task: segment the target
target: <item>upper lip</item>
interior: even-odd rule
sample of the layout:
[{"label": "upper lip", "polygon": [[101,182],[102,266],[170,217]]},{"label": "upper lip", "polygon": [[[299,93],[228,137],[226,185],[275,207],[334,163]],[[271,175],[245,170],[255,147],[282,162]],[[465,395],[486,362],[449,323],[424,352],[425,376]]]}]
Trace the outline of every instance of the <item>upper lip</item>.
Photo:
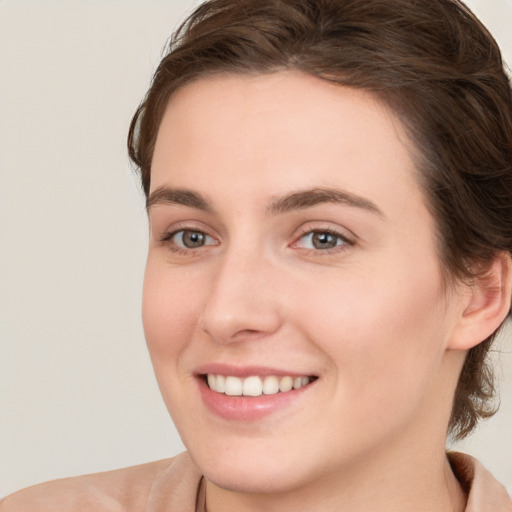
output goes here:
[{"label": "upper lip", "polygon": [[217,375],[234,376],[242,378],[253,376],[289,376],[293,377],[306,376],[315,376],[309,372],[303,372],[294,370],[292,371],[263,366],[257,366],[253,365],[247,366],[237,366],[220,363],[210,363],[199,366],[194,372],[195,374],[200,375],[213,374]]}]

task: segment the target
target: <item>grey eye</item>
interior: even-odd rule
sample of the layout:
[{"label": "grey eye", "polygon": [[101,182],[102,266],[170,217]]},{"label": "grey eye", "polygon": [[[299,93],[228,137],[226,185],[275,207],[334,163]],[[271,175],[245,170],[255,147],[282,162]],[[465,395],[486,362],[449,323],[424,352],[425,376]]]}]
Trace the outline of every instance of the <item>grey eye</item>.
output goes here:
[{"label": "grey eye", "polygon": [[183,248],[192,249],[203,247],[205,245],[210,245],[214,243],[213,238],[204,233],[199,231],[187,230],[180,230],[174,234],[172,238],[174,243],[178,246]]}]

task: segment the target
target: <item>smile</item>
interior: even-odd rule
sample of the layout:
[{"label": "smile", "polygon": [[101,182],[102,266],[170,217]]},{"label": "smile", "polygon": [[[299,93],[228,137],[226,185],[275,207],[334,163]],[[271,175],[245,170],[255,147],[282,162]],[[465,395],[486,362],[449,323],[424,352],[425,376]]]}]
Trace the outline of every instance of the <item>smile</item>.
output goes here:
[{"label": "smile", "polygon": [[309,384],[315,378],[307,376],[282,376],[268,375],[264,377],[256,376],[251,376],[244,378],[234,376],[208,373],[210,374],[205,375],[207,384],[212,391],[230,396],[244,396],[257,397],[263,395],[273,395],[279,393],[285,393],[295,389],[298,389]]}]

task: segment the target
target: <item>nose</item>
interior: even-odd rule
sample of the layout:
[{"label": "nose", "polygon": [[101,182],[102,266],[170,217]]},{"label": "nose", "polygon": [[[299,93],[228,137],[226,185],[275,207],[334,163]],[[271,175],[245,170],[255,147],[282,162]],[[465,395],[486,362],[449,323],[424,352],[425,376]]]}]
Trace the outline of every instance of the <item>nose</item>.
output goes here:
[{"label": "nose", "polygon": [[281,323],[281,315],[276,275],[276,271],[271,263],[265,260],[261,255],[249,254],[247,250],[233,251],[222,259],[212,276],[210,283],[209,293],[206,299],[200,319],[200,328],[210,336],[215,342],[225,344],[265,338],[279,330]]}]

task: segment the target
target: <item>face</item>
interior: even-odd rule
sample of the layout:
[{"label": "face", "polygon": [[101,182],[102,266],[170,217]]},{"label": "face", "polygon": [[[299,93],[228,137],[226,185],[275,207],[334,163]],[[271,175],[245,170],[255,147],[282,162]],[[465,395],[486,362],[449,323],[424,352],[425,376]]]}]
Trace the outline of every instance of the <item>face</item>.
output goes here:
[{"label": "face", "polygon": [[419,440],[445,433],[451,398],[446,389],[447,368],[446,353],[461,308],[455,293],[444,287],[435,245],[434,225],[417,182],[407,139],[394,115],[367,93],[338,86],[299,73],[283,72],[260,76],[223,76],[199,80],[177,91],[170,100],[159,131],[154,154],[149,211],[151,232],[144,291],[143,319],[147,342],[162,395],[187,448],[208,480],[227,488],[254,492],[293,489],[335,474],[352,471],[364,462],[414,448]]}]

